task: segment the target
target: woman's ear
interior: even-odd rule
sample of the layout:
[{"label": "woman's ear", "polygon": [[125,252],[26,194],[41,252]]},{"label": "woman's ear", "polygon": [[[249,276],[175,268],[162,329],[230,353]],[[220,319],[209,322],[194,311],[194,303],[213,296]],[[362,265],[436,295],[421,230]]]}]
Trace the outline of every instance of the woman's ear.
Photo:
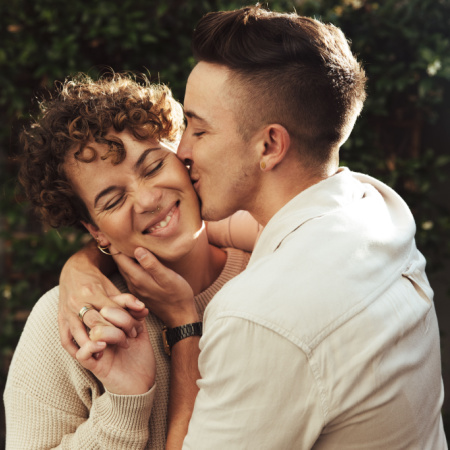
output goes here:
[{"label": "woman's ear", "polygon": [[272,170],[274,168],[284,160],[291,143],[289,133],[284,126],[277,124],[268,124],[262,131],[263,148],[261,148],[260,161],[260,166],[261,170],[266,171]]},{"label": "woman's ear", "polygon": [[96,226],[86,222],[82,221],[81,222],[83,225],[91,235],[98,243],[101,247],[106,247],[110,245],[110,241],[105,237],[104,233],[99,230]]}]

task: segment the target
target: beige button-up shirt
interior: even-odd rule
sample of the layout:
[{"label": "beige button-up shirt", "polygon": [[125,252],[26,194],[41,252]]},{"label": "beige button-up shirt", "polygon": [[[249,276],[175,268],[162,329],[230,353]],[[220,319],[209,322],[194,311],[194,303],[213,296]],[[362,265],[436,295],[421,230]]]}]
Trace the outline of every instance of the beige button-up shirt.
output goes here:
[{"label": "beige button-up shirt", "polygon": [[443,400],[438,326],[432,299],[433,294],[424,272],[425,260],[415,247],[415,224],[409,209],[400,197],[387,186],[367,176],[341,169],[336,175],[311,187],[294,198],[275,215],[263,230],[247,269],[240,275],[226,284],[207,307],[199,363],[202,379],[198,382],[200,389],[183,449],[210,449],[381,449],[447,449],[440,411]]}]

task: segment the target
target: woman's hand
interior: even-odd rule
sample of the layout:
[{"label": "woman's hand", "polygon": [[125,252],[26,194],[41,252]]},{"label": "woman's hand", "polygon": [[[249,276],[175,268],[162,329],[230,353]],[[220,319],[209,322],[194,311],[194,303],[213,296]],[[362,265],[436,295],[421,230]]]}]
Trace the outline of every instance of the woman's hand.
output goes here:
[{"label": "woman's hand", "polygon": [[128,339],[129,347],[125,349],[117,345],[107,345],[104,338],[108,338],[110,326],[97,325],[90,332],[91,340],[87,340],[79,349],[76,354],[76,358],[84,368],[92,372],[109,392],[120,395],[137,395],[146,393],[154,385],[156,369],[154,354],[146,328],[135,337]]},{"label": "woman's hand", "polygon": [[[100,325],[110,326],[107,343],[118,344],[127,347],[127,336],[134,337],[142,330],[142,320],[148,313],[143,303],[138,301],[132,294],[122,294],[114,285],[100,270],[109,273],[117,267],[111,257],[100,254],[94,244],[89,244],[72,256],[66,263],[61,273],[60,282],[60,296],[58,310],[58,317],[60,337],[63,346],[74,358],[78,351],[89,339],[85,325],[90,328]],[[112,325],[97,311],[115,309],[116,326]],[[78,313],[84,305],[94,307],[83,316],[83,324],[78,317]],[[121,308],[114,302],[112,298],[118,299]]]}]

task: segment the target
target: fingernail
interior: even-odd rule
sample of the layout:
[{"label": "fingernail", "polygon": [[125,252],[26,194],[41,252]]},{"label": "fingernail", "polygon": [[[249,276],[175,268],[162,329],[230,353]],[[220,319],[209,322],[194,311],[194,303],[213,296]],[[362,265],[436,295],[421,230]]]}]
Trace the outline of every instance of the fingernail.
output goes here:
[{"label": "fingernail", "polygon": [[132,337],[134,338],[138,335],[137,334],[136,328],[133,327],[130,334],[131,336]]},{"label": "fingernail", "polygon": [[139,300],[137,299],[136,298],[135,302],[138,306],[143,307],[145,307],[145,304]]},{"label": "fingernail", "polygon": [[142,331],[143,333],[143,326],[138,326],[137,328],[137,332],[139,335]]},{"label": "fingernail", "polygon": [[145,257],[146,253],[144,249],[142,248],[137,248],[135,251],[135,255],[136,259],[140,260]]},{"label": "fingernail", "polygon": [[97,341],[97,345],[101,347],[103,347],[107,345],[106,342],[102,341]]}]

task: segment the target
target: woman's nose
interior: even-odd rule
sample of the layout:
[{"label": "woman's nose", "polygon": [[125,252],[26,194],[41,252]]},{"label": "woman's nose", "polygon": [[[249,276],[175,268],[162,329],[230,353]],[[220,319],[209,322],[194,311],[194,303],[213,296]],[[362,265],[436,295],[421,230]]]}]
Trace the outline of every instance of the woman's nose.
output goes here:
[{"label": "woman's nose", "polygon": [[162,197],[162,192],[160,189],[152,188],[150,189],[145,187],[145,183],[135,192],[135,201],[134,208],[136,213],[139,214],[156,211],[157,209],[162,207],[161,203]]}]

